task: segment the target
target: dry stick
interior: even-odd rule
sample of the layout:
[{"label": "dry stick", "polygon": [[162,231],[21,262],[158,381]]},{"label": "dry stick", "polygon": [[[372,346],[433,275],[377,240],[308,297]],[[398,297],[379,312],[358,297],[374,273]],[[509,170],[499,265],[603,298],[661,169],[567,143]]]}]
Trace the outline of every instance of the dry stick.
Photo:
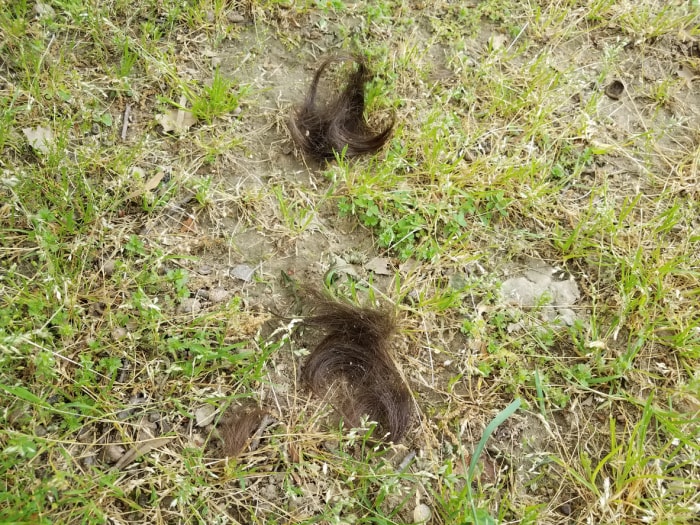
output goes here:
[{"label": "dry stick", "polygon": [[124,110],[122,127],[121,132],[121,137],[122,141],[126,141],[126,137],[129,124],[130,115],[131,111],[131,105],[127,103]]},{"label": "dry stick", "polygon": [[256,450],[258,447],[263,434],[267,427],[276,422],[276,419],[268,414],[265,414],[257,429],[252,438],[249,446],[249,450],[252,451]]},{"label": "dry stick", "polygon": [[431,376],[431,386],[434,387],[435,385],[435,372],[433,360],[433,354],[432,347],[430,339],[429,332],[425,318],[423,317],[422,321],[424,328],[424,332],[428,343],[427,348],[429,357]]}]

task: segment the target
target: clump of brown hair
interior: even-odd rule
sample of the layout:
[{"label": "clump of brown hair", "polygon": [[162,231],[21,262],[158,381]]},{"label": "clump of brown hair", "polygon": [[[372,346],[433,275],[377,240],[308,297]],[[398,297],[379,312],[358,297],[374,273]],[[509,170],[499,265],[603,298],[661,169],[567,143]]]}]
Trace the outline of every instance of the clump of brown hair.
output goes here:
[{"label": "clump of brown hair", "polygon": [[[288,127],[293,140],[304,153],[318,160],[331,159],[337,154],[345,153],[346,158],[378,151],[386,142],[392,133],[393,121],[383,130],[376,132],[371,129],[364,116],[365,106],[364,88],[371,75],[364,58],[356,55],[338,55],[324,59],[316,71],[304,101],[300,106],[296,108],[288,122]],[[323,73],[330,64],[339,62],[353,62],[356,66],[347,77],[345,88],[334,98],[321,105],[317,99],[319,82]]]},{"label": "clump of brown hair", "polygon": [[318,396],[324,397],[331,388],[337,389],[332,401],[351,426],[358,426],[363,415],[367,415],[376,422],[385,434],[381,439],[397,442],[403,438],[410,424],[412,413],[412,397],[389,353],[389,342],[395,328],[392,316],[378,310],[358,307],[350,304],[331,300],[315,293],[315,315],[305,319],[305,324],[326,330],[326,336],[314,349],[308,357],[302,369],[302,378]]},{"label": "clump of brown hair", "polygon": [[[268,417],[266,412],[256,407],[230,407],[219,423],[218,430],[223,443],[223,452],[226,457],[237,457],[251,440],[255,442],[255,434],[264,424],[265,418]],[[250,448],[257,448],[256,444]]]}]

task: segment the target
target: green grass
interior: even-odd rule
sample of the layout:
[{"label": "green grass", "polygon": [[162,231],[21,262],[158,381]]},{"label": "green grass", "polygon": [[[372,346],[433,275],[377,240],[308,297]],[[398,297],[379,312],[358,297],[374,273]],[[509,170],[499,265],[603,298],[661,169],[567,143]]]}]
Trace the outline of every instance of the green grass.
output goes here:
[{"label": "green grass", "polygon": [[[0,521],[10,523],[414,523],[414,510],[428,505],[432,523],[694,523],[698,521],[700,465],[700,258],[697,125],[698,83],[676,73],[699,70],[700,17],[697,2],[642,2],[633,6],[608,0],[524,3],[504,0],[419,5],[395,0],[370,3],[259,1],[243,4],[211,0],[178,2],[73,0],[0,4],[0,382]],[[414,428],[404,444],[379,448],[368,439],[372,422],[359,429],[344,428],[332,408],[297,384],[298,368],[314,339],[285,317],[296,314],[288,284],[300,280],[326,284],[357,303],[380,300],[400,318],[394,352],[417,402]],[[316,166],[290,154],[283,122],[301,95],[317,56],[338,49],[365,52],[377,74],[367,89],[369,121],[396,118],[395,134],[377,156]],[[499,289],[529,258],[540,259],[572,276],[580,291],[573,327],[546,321],[547,300],[527,309],[504,303]],[[257,449],[228,460],[220,459],[217,429],[197,423],[203,405],[222,412],[239,400],[262,404],[275,418]],[[190,112],[195,121],[177,132],[163,133],[156,116]],[[391,275],[375,275],[363,266],[374,257],[388,258]],[[238,263],[256,269],[250,283],[229,276]],[[125,466],[114,465],[124,452],[157,443]],[[620,100],[610,100],[603,91],[613,79],[626,85]],[[224,288],[225,298],[209,302],[202,293]],[[43,128],[43,145],[28,139]]]}]

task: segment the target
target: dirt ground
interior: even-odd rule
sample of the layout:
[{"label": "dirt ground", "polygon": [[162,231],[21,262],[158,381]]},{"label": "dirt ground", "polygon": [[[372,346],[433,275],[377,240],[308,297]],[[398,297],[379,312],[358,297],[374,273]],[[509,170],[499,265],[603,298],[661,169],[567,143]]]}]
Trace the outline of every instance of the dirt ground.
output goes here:
[{"label": "dirt ground", "polygon": [[[198,258],[189,266],[199,289],[221,288],[242,298],[247,310],[298,316],[280,277],[282,272],[303,282],[320,283],[333,268],[361,282],[369,282],[380,296],[395,297],[395,271],[420,290],[427,277],[377,246],[372,233],[351,218],[341,218],[329,203],[304,202],[305,192],[322,193],[331,185],[327,174],[335,169],[304,160],[289,139],[284,123],[292,106],[302,98],[319,57],[344,47],[339,28],[353,27],[353,19],[326,17],[323,24],[312,14],[295,19],[278,10],[283,37],[302,44],[293,46],[243,12],[239,30],[213,53],[188,41],[186,54],[202,60],[183,60],[182,66],[205,81],[216,63],[227,76],[255,86],[255,95],[245,102],[241,118],[229,122],[248,137],[244,147],[225,154],[197,174],[213,176],[224,199],[216,203],[209,217],[198,216],[196,231],[180,233],[176,224],[155,225],[163,239]],[[579,71],[577,93],[559,107],[562,120],[579,110],[596,91],[604,90],[596,109],[599,120],[591,133],[579,139],[603,150],[628,139],[638,143],[639,156],[607,155],[584,172],[579,183],[562,196],[568,207],[589,206],[590,186],[605,184],[610,187],[607,198],[618,202],[653,191],[659,180],[650,182],[650,172],[671,185],[677,184],[669,160],[697,147],[700,124],[700,94],[696,73],[688,70],[687,60],[700,54],[697,39],[681,34],[638,45],[628,39],[616,46],[617,62],[612,70],[601,71],[601,53],[622,35],[604,30],[579,35],[557,47],[545,58],[553,69]],[[391,460],[395,466],[409,453],[416,453],[416,468],[431,472],[453,446],[472,450],[484,431],[487,415],[496,404],[487,392],[494,386],[469,374],[445,392],[455,374],[469,369],[469,365],[439,356],[440,346],[468,360],[482,349],[461,333],[458,319],[430,319],[417,326],[408,313],[403,321],[412,335],[397,342],[396,356],[415,395],[418,418],[414,431]],[[543,502],[553,510],[547,523],[583,523],[586,504],[559,482],[559,470],[546,468],[551,453],[571,454],[581,447],[601,458],[598,441],[586,442],[588,426],[607,424],[607,416],[591,410],[602,402],[593,392],[577,396],[574,406],[559,411],[549,423],[533,413],[518,414],[500,427],[490,443],[480,478],[486,486],[506,477],[511,491],[524,501]],[[475,272],[490,276],[494,292],[503,284],[526,278],[527,273],[565,276],[553,279],[575,289],[568,302],[552,301],[570,312],[569,325],[576,319],[586,323],[590,313],[586,274],[573,276],[561,266],[533,263],[527,258],[514,261],[509,250],[467,266],[456,265],[433,269],[452,279]],[[276,355],[269,364],[268,384],[261,388],[258,399],[290,430],[296,421],[322,410],[318,428],[334,424],[333,416],[316,400],[307,398],[295,379],[301,362],[292,351]],[[315,476],[313,461],[300,476],[301,496],[287,500],[282,496],[284,477],[263,477],[245,492],[246,501],[256,500],[262,513],[281,506],[311,517],[333,500],[336,481]],[[425,11],[418,11],[412,44],[422,49],[420,66],[431,70],[434,84],[459,82],[453,50],[433,38]],[[278,201],[250,198],[271,185],[284,185],[312,215],[310,226],[295,234],[284,223]],[[463,52],[476,60],[495,42],[508,47],[514,40],[485,22]],[[532,307],[545,290],[535,280],[510,286],[512,308]],[[660,107],[652,101],[655,85],[685,79],[673,94],[673,103]],[[526,67],[550,37],[532,34],[532,49],[520,55],[511,67]],[[427,95],[432,85],[421,82],[399,86],[407,100]],[[686,176],[676,190],[679,194],[698,193],[699,181]],[[398,110],[397,120],[409,122],[422,118],[408,104]],[[388,262],[389,272],[373,272],[365,264],[377,258]],[[240,279],[230,271],[238,265],[255,272],[253,279]],[[429,415],[448,400],[457,408],[442,410],[440,420]],[[412,522],[413,503],[398,515],[400,522]],[[304,336],[293,341],[292,348],[302,348],[314,341]],[[284,324],[273,317],[263,330],[269,332]],[[270,460],[254,455],[258,468],[264,469]],[[479,397],[491,399],[486,413],[480,406]],[[535,281],[530,301],[520,299]],[[462,421],[456,429],[444,422]],[[643,141],[655,142],[650,150]],[[531,328],[522,324],[513,331]],[[332,446],[322,439],[319,446]]]},{"label": "dirt ground", "polygon": [[[345,47],[339,29],[353,27],[353,18],[301,16],[278,10],[276,23],[285,39],[244,11],[239,29],[215,51],[198,46],[196,39],[182,44],[182,68],[205,83],[215,64],[229,77],[256,87],[254,96],[244,102],[242,117],[228,122],[247,137],[244,147],[226,153],[197,173],[214,177],[223,198],[206,217],[198,216],[195,231],[182,232],[178,224],[157,224],[148,232],[198,258],[188,267],[196,277],[192,284],[201,289],[221,288],[242,298],[247,310],[297,316],[280,276],[282,272],[303,282],[320,283],[332,268],[372,285],[379,294],[392,298],[396,271],[406,280],[413,278],[419,290],[422,277],[390,254],[377,248],[372,233],[352,219],[341,219],[329,204],[310,209],[312,225],[297,233],[291,232],[276,201],[250,197],[272,185],[286,186],[302,207],[317,204],[303,202],[305,191],[322,192],[330,185],[325,166],[306,162],[290,141],[284,124],[292,106],[302,98],[319,57]],[[697,39],[681,33],[641,45],[628,40],[615,47],[618,56],[613,71],[600,71],[600,54],[622,35],[604,31],[581,34],[557,47],[546,59],[554,70],[575,68],[581,75],[577,93],[560,107],[561,119],[574,112],[598,90],[606,90],[596,109],[599,121],[591,135],[580,138],[603,149],[635,135],[634,141],[654,141],[653,153],[637,156],[609,155],[582,174],[581,182],[562,196],[571,207],[586,206],[591,185],[609,184],[608,199],[621,200],[654,190],[649,181],[650,171],[674,185],[668,159],[697,146],[700,123],[700,88],[685,61],[700,54]],[[444,403],[443,390],[460,367],[433,354],[431,348],[442,346],[458,351],[474,346],[451,320],[434,319],[432,325],[417,327],[411,341],[398,342],[397,357],[414,392],[420,421],[397,455],[398,461],[412,450],[421,468],[433,469],[444,447],[474,447],[485,427],[479,404],[479,392],[491,387],[474,378],[454,387],[464,404],[442,418],[448,421],[461,420],[460,437],[429,416],[429,407]],[[514,492],[523,498],[549,502],[562,516],[577,515],[575,494],[562,494],[557,479],[542,476],[542,462],[565,443],[575,449],[585,439],[581,432],[596,421],[580,421],[581,412],[572,408],[559,412],[549,424],[532,414],[511,417],[498,431],[491,444],[482,475],[484,483],[493,483],[507,470]],[[318,411],[323,406],[301,394],[295,375],[301,362],[291,352],[278,355],[269,363],[268,384],[260,390],[260,401],[284,421],[293,421],[301,411]],[[453,50],[433,38],[426,11],[419,11],[412,44],[423,49],[421,66],[432,70],[435,84],[458,82]],[[478,271],[492,276],[493,287],[531,271],[545,275],[558,272],[550,265],[533,269],[527,259],[515,264],[506,253],[494,253],[489,260],[479,260]],[[509,46],[513,40],[488,23],[482,23],[464,53],[477,59],[491,45]],[[304,495],[295,503],[311,515],[326,504],[332,483],[320,478],[302,482]],[[576,308],[573,316],[585,322],[588,314],[585,274],[560,280],[574,285],[575,295],[563,306]],[[653,86],[680,78],[686,81],[674,92],[673,103],[660,107],[652,101]],[[273,478],[260,480],[260,501],[283,506],[280,484]],[[532,34],[533,49],[520,55],[513,67],[526,67],[549,37]],[[432,88],[423,82],[400,86],[408,100],[422,96]],[[391,272],[371,272],[364,264],[378,257],[388,257]],[[399,110],[397,120],[409,122],[421,117],[407,106]],[[684,177],[685,186],[676,188],[679,193],[697,193],[698,181]],[[524,283],[514,284],[514,307],[535,306],[520,301]],[[589,408],[599,403],[594,393],[580,396],[576,402]],[[251,279],[240,279],[232,267],[255,272]],[[272,319],[265,330],[273,331],[281,321]],[[459,268],[438,269],[459,276]],[[534,296],[539,297],[546,289],[535,288]],[[582,287],[584,299],[579,301],[578,287]],[[305,338],[292,344],[304,347]]]},{"label": "dirt ground", "polygon": [[[602,298],[613,297],[616,269],[597,266],[586,247],[567,259],[547,239],[553,223],[594,230],[595,223],[580,225],[581,209],[616,208],[632,233],[645,219],[643,206],[630,205],[666,190],[688,204],[677,243],[699,247],[700,35],[681,28],[655,36],[623,33],[615,22],[548,34],[545,25],[523,24],[520,32],[507,33],[502,23],[483,18],[459,47],[441,27],[460,27],[450,3],[404,2],[396,15],[411,21],[400,28],[369,22],[358,2],[341,9],[244,6],[233,3],[216,15],[225,35],[178,29],[168,36],[179,77],[208,85],[215,69],[247,90],[237,111],[208,125],[200,122],[197,137],[165,133],[156,119],[163,107],[151,85],[135,86],[133,98],[115,97],[109,110],[116,122],[131,107],[124,143],[152,145],[132,168],[164,173],[159,188],[176,179],[183,188],[162,213],[144,215],[134,232],[148,246],[179,257],[161,270],[185,269],[190,296],[180,301],[171,323],[207,314],[220,321],[219,305],[238,300],[222,342],[240,352],[269,353],[257,381],[241,386],[233,361],[194,380],[182,406],[170,412],[158,407],[172,386],[165,377],[176,363],[135,346],[132,355],[150,360],[124,390],[125,412],[114,417],[135,422],[129,440],[175,438],[139,452],[176,464],[192,448],[211,459],[196,501],[208,500],[219,515],[197,518],[206,523],[331,523],[393,523],[451,523],[446,501],[464,497],[464,477],[472,454],[492,418],[521,393],[514,379],[524,358],[541,365],[544,353],[582,371],[593,362],[568,335],[572,325],[591,326]],[[403,72],[378,71],[378,77],[392,77],[394,108],[380,108],[376,120],[393,116],[404,138],[424,134],[441,92],[463,88],[464,99],[451,98],[447,107],[461,116],[457,126],[473,139],[451,152],[455,176],[471,182],[473,166],[485,162],[483,186],[500,186],[497,151],[522,151],[522,157],[560,155],[535,141],[509,117],[491,114],[485,133],[479,111],[482,93],[470,98],[465,72],[493,59],[494,51],[528,46],[514,57],[491,65],[488,75],[507,77],[545,62],[553,83],[567,77],[556,97],[561,103],[548,128],[572,133],[571,142],[595,153],[576,181],[560,193],[557,208],[530,215],[524,206],[504,221],[468,226],[480,231],[463,251],[424,261],[379,246],[376,232],[351,215],[338,214],[338,198],[348,195],[355,169],[366,169],[372,160],[319,163],[303,157],[289,137],[285,121],[303,97],[321,57],[356,46],[358,42],[380,48]],[[501,523],[643,523],[644,512],[626,509],[628,522],[600,503],[603,496],[574,481],[564,465],[588,457],[594,466],[611,452],[609,422],[635,427],[617,392],[570,386],[575,380],[552,373],[558,398],[545,419],[534,400],[498,427],[484,449],[474,485],[494,509],[505,508]],[[415,419],[408,437],[399,445],[370,451],[362,438],[339,440],[337,412],[299,383],[299,367],[321,334],[300,328],[297,320],[309,308],[298,301],[293,282],[331,286],[362,304],[373,302],[396,313],[399,329],[391,350],[415,400]],[[107,426],[86,426],[72,447],[86,471],[92,464],[118,466],[123,472],[118,483],[142,508],[115,501],[102,506],[122,522],[184,523],[190,521],[170,486],[180,480],[161,478],[166,494],[153,506],[147,461],[138,462]],[[231,400],[241,398],[263,408],[272,418],[259,430],[258,442],[235,459],[222,460],[217,422]],[[672,392],[674,379],[663,368],[678,370],[662,343],[647,344],[635,358],[645,364],[627,381],[625,393],[643,400],[655,389]],[[590,343],[604,345],[609,361],[629,351],[636,327],[621,325]],[[525,358],[506,342],[540,340],[554,338],[540,354],[536,344]],[[199,205],[187,181],[210,179],[207,206]],[[686,414],[698,413],[697,396],[669,394]],[[359,497],[354,468],[362,477],[391,480],[392,488],[374,480]],[[411,185],[420,185],[412,173],[430,162],[412,150],[414,166],[405,170]],[[430,303],[449,297],[452,289],[461,302],[441,308]],[[117,250],[103,254],[103,266],[123,257]],[[132,336],[127,324],[112,334],[116,341]],[[568,124],[581,118],[580,135]],[[571,7],[583,20],[586,7]],[[381,522],[377,509],[392,517]]]}]

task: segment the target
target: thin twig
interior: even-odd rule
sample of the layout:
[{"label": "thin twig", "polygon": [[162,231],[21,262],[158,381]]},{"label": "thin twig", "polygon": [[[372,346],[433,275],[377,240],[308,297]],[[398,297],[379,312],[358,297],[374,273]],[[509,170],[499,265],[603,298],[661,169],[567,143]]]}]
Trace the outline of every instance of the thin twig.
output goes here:
[{"label": "thin twig", "polygon": [[276,419],[269,415],[270,414],[265,414],[258,428],[251,439],[251,443],[248,450],[252,451],[256,450],[258,447],[263,434],[267,427],[276,422]]},{"label": "thin twig", "polygon": [[131,104],[126,104],[123,115],[123,120],[121,132],[121,137],[122,141],[126,141],[126,137],[129,124],[131,109]]}]

